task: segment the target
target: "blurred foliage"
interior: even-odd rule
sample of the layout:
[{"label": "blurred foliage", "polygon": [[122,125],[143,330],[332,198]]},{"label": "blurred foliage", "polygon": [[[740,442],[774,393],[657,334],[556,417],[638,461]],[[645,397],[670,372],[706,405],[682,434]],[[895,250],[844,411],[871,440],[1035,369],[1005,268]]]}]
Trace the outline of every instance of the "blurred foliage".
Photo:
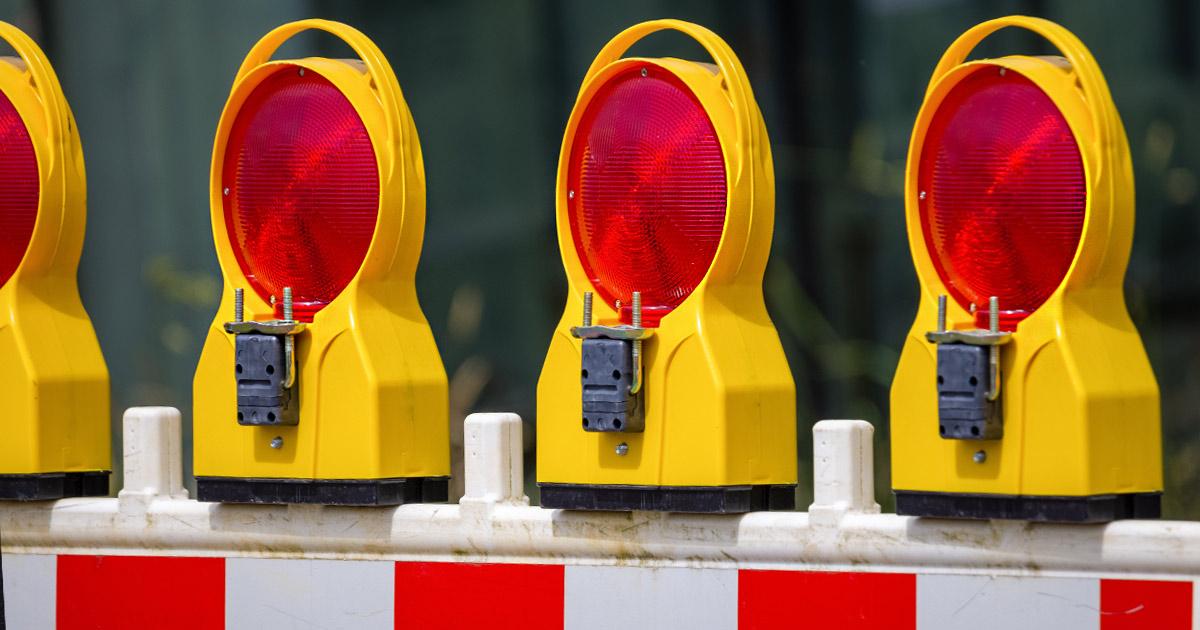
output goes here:
[{"label": "blurred foliage", "polygon": [[[428,225],[417,286],[452,380],[452,425],[473,410],[513,410],[535,423],[534,392],[547,340],[566,298],[553,227],[554,176],[564,123],[590,59],[611,36],[639,20],[672,16],[705,24],[729,40],[747,68],[771,135],[777,182],[777,221],[765,293],[796,377],[803,497],[809,502],[810,424],[826,417],[858,417],[875,424],[879,501],[889,508],[887,393],[898,348],[915,312],[916,287],[903,226],[902,178],[910,128],[934,64],[955,36],[978,21],[1015,12],[1056,19],[1082,37],[1104,69],[1128,131],[1138,184],[1138,227],[1127,282],[1130,309],[1141,331],[1162,387],[1167,489],[1165,513],[1173,518],[1200,518],[1200,440],[1195,429],[1200,413],[1200,364],[1192,353],[1200,339],[1193,315],[1200,304],[1200,256],[1196,252],[1200,120],[1197,116],[1200,10],[1189,0],[1139,2],[1047,0],[868,0],[824,2],[686,0],[381,2],[320,0],[169,2],[165,0],[0,0],[0,18],[25,28],[45,47],[59,73],[82,131],[89,178],[89,234],[80,273],[84,295],[112,371],[114,416],[130,405],[171,404],[189,413],[192,372],[220,290],[206,194],[213,131],[240,59],[258,37],[283,21],[316,16],[345,21],[365,31],[389,55],[420,130],[428,180]],[[1004,32],[987,42],[980,55],[1050,52],[1032,36]],[[666,33],[638,46],[635,52],[701,58],[701,49]],[[313,35],[284,48],[282,55],[349,55],[344,46]]]}]

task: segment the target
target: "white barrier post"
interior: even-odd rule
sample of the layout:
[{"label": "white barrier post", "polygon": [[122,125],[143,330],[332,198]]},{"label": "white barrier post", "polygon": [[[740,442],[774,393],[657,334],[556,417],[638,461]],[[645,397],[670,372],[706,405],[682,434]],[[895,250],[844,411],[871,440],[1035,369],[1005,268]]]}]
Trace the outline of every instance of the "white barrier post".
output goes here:
[{"label": "white barrier post", "polygon": [[459,502],[461,506],[480,505],[489,507],[499,503],[529,505],[528,497],[524,495],[523,465],[522,420],[518,415],[511,413],[478,413],[467,416],[464,425],[464,454],[465,494]]},{"label": "white barrier post", "polygon": [[176,499],[187,499],[187,493],[182,484],[181,434],[181,416],[179,410],[169,407],[137,407],[126,410],[123,419],[123,455],[124,477],[123,489],[117,494],[123,512],[138,511],[155,498],[164,497]]},{"label": "white barrier post", "polygon": [[810,522],[815,525],[837,525],[845,513],[880,513],[880,507],[874,499],[873,444],[873,428],[870,423],[859,420],[822,420],[813,426],[814,460],[814,501],[809,510]]}]

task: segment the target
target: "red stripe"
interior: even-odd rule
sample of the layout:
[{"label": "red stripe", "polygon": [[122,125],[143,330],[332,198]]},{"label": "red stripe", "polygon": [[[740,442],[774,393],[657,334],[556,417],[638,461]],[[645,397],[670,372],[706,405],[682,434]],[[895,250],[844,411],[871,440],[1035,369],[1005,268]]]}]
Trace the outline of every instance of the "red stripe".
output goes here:
[{"label": "red stripe", "polygon": [[910,574],[741,570],[739,574],[738,599],[739,630],[767,630],[804,627],[849,630],[887,628],[891,630],[916,630],[916,575]]},{"label": "red stripe", "polygon": [[397,562],[396,567],[395,629],[404,628],[426,630],[480,628],[491,630],[562,630],[564,614],[564,568],[560,565],[435,563]]},{"label": "red stripe", "polygon": [[1101,579],[1101,630],[1149,629],[1162,630],[1187,630],[1192,627],[1193,587],[1191,581],[1162,581]]},{"label": "red stripe", "polygon": [[167,628],[178,630],[222,629],[225,624],[225,574],[223,558],[103,556],[61,555],[57,559],[56,610],[59,630],[145,630]]}]

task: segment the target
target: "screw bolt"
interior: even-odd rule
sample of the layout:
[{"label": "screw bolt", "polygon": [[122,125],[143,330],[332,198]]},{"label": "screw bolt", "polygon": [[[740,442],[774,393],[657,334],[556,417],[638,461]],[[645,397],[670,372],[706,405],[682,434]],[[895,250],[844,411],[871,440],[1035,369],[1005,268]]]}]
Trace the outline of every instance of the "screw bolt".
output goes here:
[{"label": "screw bolt", "polygon": [[283,438],[279,436],[275,436],[271,441],[269,446],[273,449],[278,449],[282,448],[283,444]]},{"label": "screw bolt", "polygon": [[641,70],[641,76],[644,77],[648,76],[648,69],[644,67]]},{"label": "screw bolt", "polygon": [[946,332],[947,312],[947,295],[938,295],[937,312],[937,332]]},{"label": "screw bolt", "polygon": [[239,323],[244,321],[244,289],[240,288],[235,288],[234,301],[234,321]]},{"label": "screw bolt", "polygon": [[[989,348],[989,361],[992,382],[989,387],[987,397],[991,401],[998,399],[1000,390],[1000,378],[999,355],[1000,349],[998,345],[991,345]],[[999,333],[999,304],[997,295],[989,297],[989,332],[994,333]]]},{"label": "screw bolt", "polygon": [[588,291],[584,293],[583,300],[584,298],[583,307],[583,326],[588,327],[592,325],[593,299],[593,292]]},{"label": "screw bolt", "polygon": [[293,321],[293,292],[291,287],[284,287],[283,292],[283,319],[287,321]]},{"label": "screw bolt", "polygon": [[618,456],[625,456],[628,452],[629,448],[627,443],[623,442],[616,446],[615,451]]},{"label": "screw bolt", "polygon": [[[634,380],[631,389],[631,394],[636,394],[641,390],[643,374],[641,361],[642,347],[642,339],[635,339],[632,343],[632,361],[634,372]],[[641,328],[642,324],[642,298],[640,290],[632,292],[632,324],[634,328]]]},{"label": "screw bolt", "polygon": [[978,464],[982,464],[986,461],[987,457],[986,451],[980,450],[973,454],[973,461]]},{"label": "screw bolt", "polygon": [[925,200],[927,197],[927,192],[925,191],[920,191],[918,196],[920,201],[921,200]]}]

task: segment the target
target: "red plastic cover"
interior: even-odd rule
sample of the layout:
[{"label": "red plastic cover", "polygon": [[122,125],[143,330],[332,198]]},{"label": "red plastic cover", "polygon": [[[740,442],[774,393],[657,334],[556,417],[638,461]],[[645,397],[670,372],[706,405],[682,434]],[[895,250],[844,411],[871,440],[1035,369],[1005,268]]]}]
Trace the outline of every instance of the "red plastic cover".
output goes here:
[{"label": "red plastic cover", "polygon": [[284,286],[293,288],[296,320],[307,321],[345,288],[361,267],[374,234],[379,208],[380,183],[375,151],[363,121],[345,95],[328,80],[314,72],[286,65],[255,87],[238,112],[227,141],[223,169],[225,224],[240,266],[256,292],[265,300],[277,297],[276,316],[281,312]]},{"label": "red plastic cover", "polygon": [[977,326],[986,327],[989,296],[999,297],[1002,329],[1009,330],[1044,303],[1063,281],[1078,248],[1085,212],[1087,188],[1079,146],[1061,111],[1037,85],[1014,71],[987,66],[973,72],[953,87],[935,112],[922,147],[918,178],[919,204],[925,240],[938,272],[951,295],[962,307],[977,306]]},{"label": "red plastic cover", "polygon": [[630,322],[632,291],[642,291],[643,325],[657,326],[659,320],[686,299],[708,272],[722,236],[727,204],[727,183],[723,154],[712,121],[692,91],[674,74],[652,65],[634,66],[609,78],[597,91],[583,112],[573,140],[568,165],[568,213],[577,253],[598,295],[612,306],[620,299],[622,322]]},{"label": "red plastic cover", "polygon": [[35,152],[27,129],[24,122],[7,96],[0,92],[0,286],[4,285],[12,276],[20,264],[30,243],[37,216],[40,193],[40,180]]}]

